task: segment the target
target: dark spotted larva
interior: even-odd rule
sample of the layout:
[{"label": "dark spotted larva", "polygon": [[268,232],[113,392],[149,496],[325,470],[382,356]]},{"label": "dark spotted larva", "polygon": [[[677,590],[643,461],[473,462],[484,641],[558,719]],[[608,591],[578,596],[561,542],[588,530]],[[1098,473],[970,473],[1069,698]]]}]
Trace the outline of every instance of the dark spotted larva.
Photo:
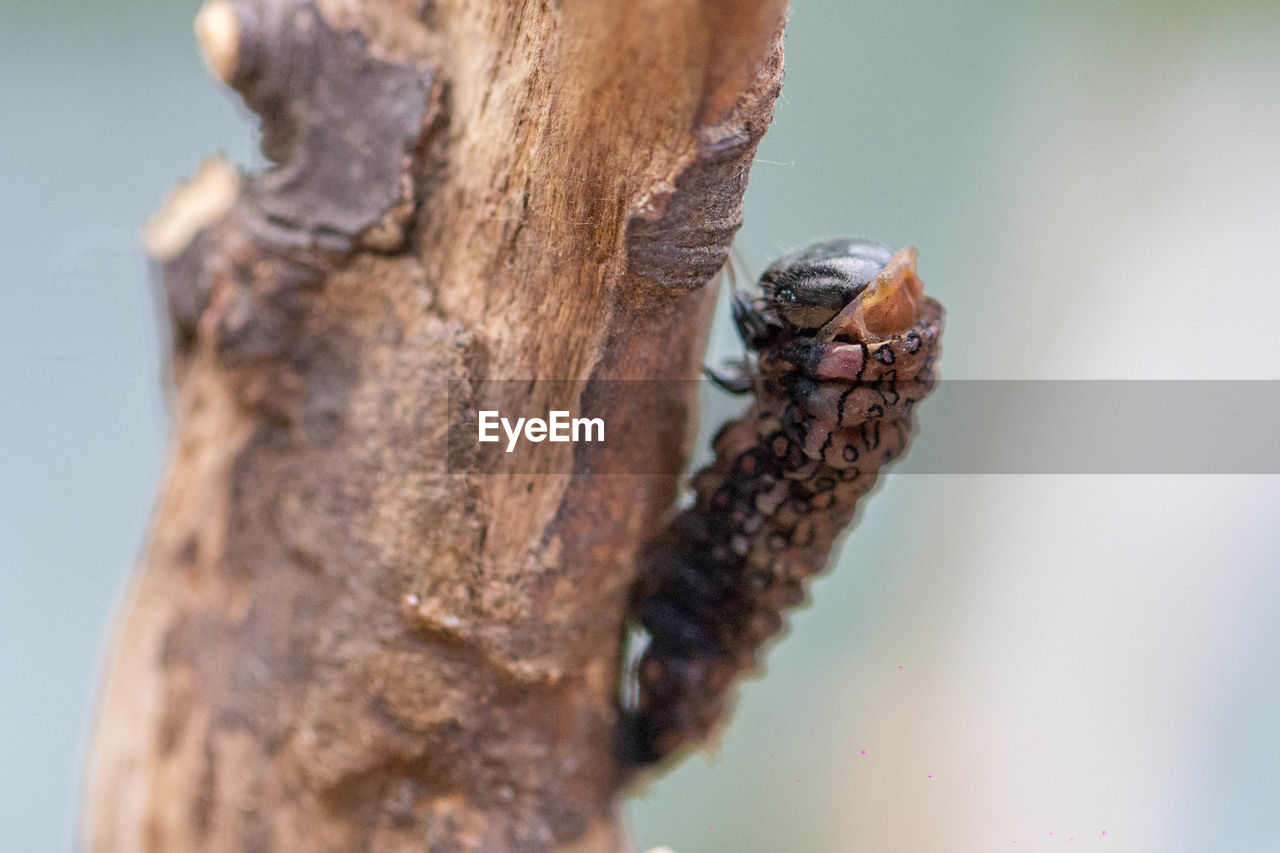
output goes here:
[{"label": "dark spotted larva", "polygon": [[734,679],[753,668],[759,647],[782,628],[784,611],[804,599],[804,580],[823,569],[838,537],[851,521],[859,499],[872,488],[880,468],[904,451],[912,428],[913,406],[931,390],[943,319],[942,306],[923,294],[911,247],[894,254],[876,243],[844,240],[820,243],[779,260],[762,275],[759,298],[735,297],[735,321],[754,362],[743,376],[719,381],[731,390],[754,393],[753,403],[744,416],[723,426],[714,440],[715,462],[693,476],[695,502],[677,515],[642,554],[639,574],[631,595],[629,616],[650,638],[635,671],[634,699],[622,709],[619,743],[621,761],[631,767],[651,764],[709,736],[723,714]]}]

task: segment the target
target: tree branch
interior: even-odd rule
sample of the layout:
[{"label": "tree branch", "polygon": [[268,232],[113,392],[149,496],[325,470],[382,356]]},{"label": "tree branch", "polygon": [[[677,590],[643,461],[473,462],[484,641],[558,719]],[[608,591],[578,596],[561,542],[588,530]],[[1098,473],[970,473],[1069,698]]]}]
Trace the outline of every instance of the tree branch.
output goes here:
[{"label": "tree branch", "polygon": [[[173,198],[148,231],[173,318],[177,435],[151,542],[114,650],[88,777],[87,846],[98,851],[173,850],[623,850],[614,806],[621,778],[612,750],[621,624],[636,551],[671,506],[692,410],[687,384],[671,383],[665,406],[677,414],[657,430],[644,417],[653,400],[628,399],[610,379],[695,376],[700,362],[715,276],[739,224],[748,168],[780,87],[782,1],[636,0],[625,3],[370,0],[361,4],[213,0],[198,21],[209,64],[261,117],[269,171],[240,178],[213,164]],[[451,378],[464,403],[484,379],[582,379],[584,391],[571,407],[637,425],[585,465],[561,445],[538,446],[563,475],[450,473],[446,465]],[[661,477],[609,477],[644,459]],[[530,383],[511,409],[546,409]]]}]

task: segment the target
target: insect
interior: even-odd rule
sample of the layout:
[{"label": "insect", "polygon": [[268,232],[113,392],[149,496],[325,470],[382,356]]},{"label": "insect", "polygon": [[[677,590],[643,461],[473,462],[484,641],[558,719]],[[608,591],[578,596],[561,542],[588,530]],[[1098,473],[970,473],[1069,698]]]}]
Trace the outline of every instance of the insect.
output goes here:
[{"label": "insect", "polygon": [[652,765],[709,737],[724,715],[736,677],[753,670],[760,647],[782,629],[784,611],[804,600],[804,581],[824,568],[833,547],[883,466],[905,451],[912,428],[914,406],[931,390],[943,323],[943,307],[923,293],[913,247],[894,252],[879,244],[858,240],[821,242],[776,261],[761,277],[759,297],[734,294],[734,319],[749,355],[741,375],[713,378],[733,392],[753,395],[748,412],[720,428],[713,442],[715,461],[693,476],[694,499],[644,548],[629,604],[629,618],[650,639],[636,666],[631,700],[622,704],[618,744],[621,762],[630,767]]}]

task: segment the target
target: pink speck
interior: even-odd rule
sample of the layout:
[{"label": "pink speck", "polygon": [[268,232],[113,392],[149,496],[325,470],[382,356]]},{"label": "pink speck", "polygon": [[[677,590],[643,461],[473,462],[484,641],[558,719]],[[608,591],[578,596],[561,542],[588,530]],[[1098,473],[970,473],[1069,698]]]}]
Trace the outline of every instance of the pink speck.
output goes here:
[{"label": "pink speck", "polygon": [[904,667],[901,665],[900,664],[897,668],[900,670],[903,670]]},{"label": "pink speck", "polygon": [[864,755],[866,754],[866,750],[864,749],[865,750],[861,750],[861,754]]},{"label": "pink speck", "polygon": [[929,773],[928,778],[932,779],[934,775],[930,774]]},{"label": "pink speck", "polygon": [[1106,830],[1102,830],[1102,833],[1101,833],[1104,837],[1107,833]]}]

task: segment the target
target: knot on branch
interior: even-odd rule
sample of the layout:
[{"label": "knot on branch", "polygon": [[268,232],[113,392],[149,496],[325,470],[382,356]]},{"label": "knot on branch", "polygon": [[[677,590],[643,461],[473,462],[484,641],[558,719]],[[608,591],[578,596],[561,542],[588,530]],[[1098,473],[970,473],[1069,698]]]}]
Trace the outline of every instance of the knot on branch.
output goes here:
[{"label": "knot on branch", "polygon": [[629,271],[666,287],[688,290],[699,288],[711,279],[726,263],[734,236],[743,222],[743,200],[754,154],[771,121],[783,78],[782,48],[780,39],[750,86],[722,121],[695,127],[696,148],[675,178],[652,187],[636,206],[625,229]]},{"label": "knot on branch", "polygon": [[[328,273],[360,249],[394,253],[402,247],[416,205],[414,175],[426,129],[433,115],[433,71],[374,57],[362,32],[333,30],[313,3],[260,0],[213,0],[201,11],[195,27],[210,66],[262,119],[262,151],[276,165],[239,182],[239,193],[218,218],[205,213],[206,222],[169,230],[169,240],[149,240],[149,247],[161,262],[171,312],[180,341],[209,334],[221,359],[234,364],[279,356],[284,352],[306,307],[306,292],[320,285]],[[191,216],[182,209],[183,196],[175,195],[149,231],[165,232],[168,221]],[[198,183],[186,189],[185,199],[201,195]]]}]

